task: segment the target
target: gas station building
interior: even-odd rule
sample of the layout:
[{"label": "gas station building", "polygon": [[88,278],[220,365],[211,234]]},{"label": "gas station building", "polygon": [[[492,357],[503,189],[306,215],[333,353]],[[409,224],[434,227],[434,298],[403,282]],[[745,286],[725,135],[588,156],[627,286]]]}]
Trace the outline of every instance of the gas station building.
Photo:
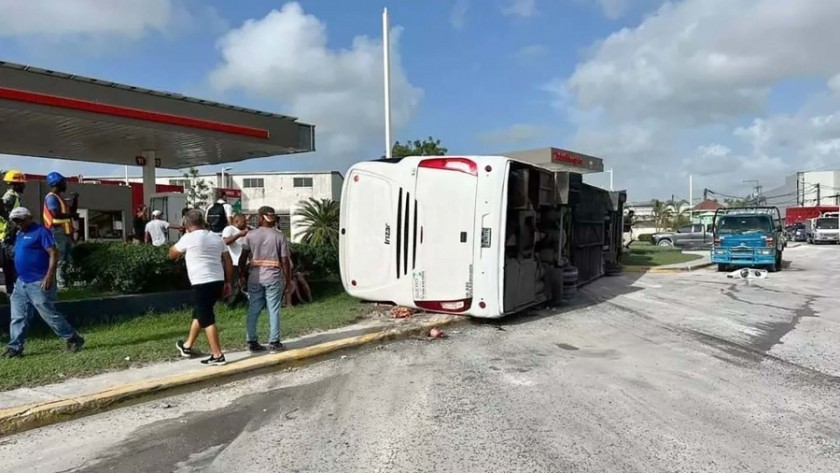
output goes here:
[{"label": "gas station building", "polygon": [[[156,169],[182,169],[195,166],[216,165],[263,157],[310,152],[315,150],[314,125],[297,122],[296,118],[208,101],[176,94],[0,61],[0,154],[5,154],[142,167],[144,202],[156,192]],[[103,193],[80,190],[80,208],[110,205]],[[25,196],[24,203],[36,214],[40,214],[40,202],[33,209]],[[129,203],[131,190],[125,188]],[[29,172],[24,165],[22,171]]]}]

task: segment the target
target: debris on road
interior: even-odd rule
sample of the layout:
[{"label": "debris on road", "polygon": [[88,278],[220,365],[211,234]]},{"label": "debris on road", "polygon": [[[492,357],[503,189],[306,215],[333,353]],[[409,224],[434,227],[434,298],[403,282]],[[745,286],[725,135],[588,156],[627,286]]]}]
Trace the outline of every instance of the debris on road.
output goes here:
[{"label": "debris on road", "polygon": [[393,318],[401,319],[402,318],[410,318],[414,314],[414,310],[410,308],[402,306],[398,306],[391,309],[391,314]]},{"label": "debris on road", "polygon": [[748,286],[751,279],[766,279],[768,275],[768,271],[764,270],[760,270],[751,268],[743,268],[732,272],[727,275],[727,278],[734,279],[744,279]]},{"label": "debris on road", "polygon": [[431,329],[430,330],[428,335],[430,339],[439,339],[446,338],[446,334],[440,329],[436,327],[435,327]]}]

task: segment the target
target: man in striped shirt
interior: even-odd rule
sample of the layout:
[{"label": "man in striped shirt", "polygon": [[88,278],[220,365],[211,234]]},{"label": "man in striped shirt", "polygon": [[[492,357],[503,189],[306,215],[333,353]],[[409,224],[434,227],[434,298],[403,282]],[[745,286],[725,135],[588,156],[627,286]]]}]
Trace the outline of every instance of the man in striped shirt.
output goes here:
[{"label": "man in striped shirt", "polygon": [[241,284],[247,287],[249,298],[249,307],[247,319],[246,333],[249,350],[253,352],[265,351],[265,347],[258,342],[257,323],[260,314],[264,308],[268,309],[270,328],[269,351],[282,351],[284,347],[280,340],[280,314],[283,298],[291,278],[291,270],[289,246],[284,234],[275,230],[276,215],[273,207],[263,206],[258,211],[259,225],[257,229],[248,232],[242,240],[242,251],[239,262]]}]

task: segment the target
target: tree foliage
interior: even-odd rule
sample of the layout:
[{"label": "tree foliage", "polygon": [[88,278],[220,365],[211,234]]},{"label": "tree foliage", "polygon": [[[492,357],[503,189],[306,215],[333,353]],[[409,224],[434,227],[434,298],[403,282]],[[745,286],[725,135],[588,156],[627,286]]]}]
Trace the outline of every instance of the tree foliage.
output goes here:
[{"label": "tree foliage", "polygon": [[183,174],[183,178],[189,180],[190,184],[189,186],[185,187],[186,199],[186,203],[187,205],[197,209],[204,209],[210,198],[211,191],[210,186],[204,179],[199,177],[199,172],[197,168],[193,167]]},{"label": "tree foliage", "polygon": [[319,199],[311,198],[301,203],[301,207],[295,212],[295,216],[300,217],[299,224],[303,229],[302,241],[307,244],[314,246],[328,246],[337,247],[338,245],[340,206],[338,202],[328,199]]},{"label": "tree foliage", "polygon": [[422,141],[417,140],[403,144],[398,141],[392,146],[392,158],[398,158],[412,156],[439,156],[446,155],[448,148],[441,146],[441,141],[430,137]]},{"label": "tree foliage", "polygon": [[653,200],[653,212],[655,228],[657,232],[667,226],[672,216],[672,211],[667,203],[659,200]]}]

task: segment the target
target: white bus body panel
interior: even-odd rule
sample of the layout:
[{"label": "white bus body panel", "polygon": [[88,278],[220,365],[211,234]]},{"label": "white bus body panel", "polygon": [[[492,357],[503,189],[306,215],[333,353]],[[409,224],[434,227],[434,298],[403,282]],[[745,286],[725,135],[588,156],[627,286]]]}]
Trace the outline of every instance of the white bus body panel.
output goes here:
[{"label": "white bus body panel", "polygon": [[[395,163],[378,161],[357,163],[349,170],[342,190],[339,244],[341,275],[345,289],[350,295],[364,300],[388,302],[415,308],[485,317],[502,317],[504,272],[502,265],[504,249],[507,183],[510,158],[490,156],[468,156],[464,157],[409,157]],[[475,163],[476,175],[456,170],[419,167],[422,161],[437,159],[469,160]],[[437,309],[429,308],[440,303],[448,303]]]}]

